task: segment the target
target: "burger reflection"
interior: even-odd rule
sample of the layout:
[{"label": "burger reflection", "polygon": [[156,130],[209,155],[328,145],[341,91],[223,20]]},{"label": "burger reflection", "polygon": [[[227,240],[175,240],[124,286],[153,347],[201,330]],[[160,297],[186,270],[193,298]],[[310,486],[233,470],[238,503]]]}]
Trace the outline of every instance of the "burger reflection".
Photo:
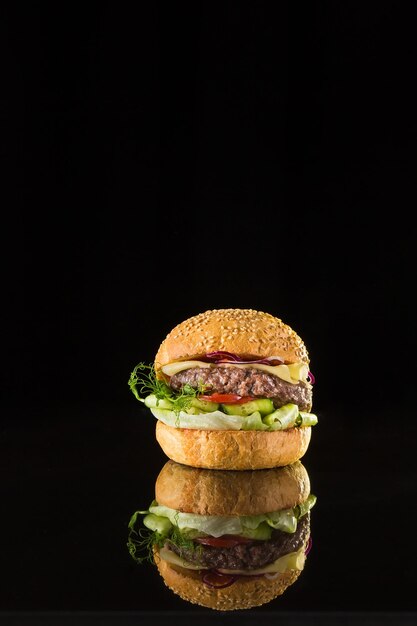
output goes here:
[{"label": "burger reflection", "polygon": [[170,460],[163,467],[156,480],[155,499],[146,511],[136,511],[130,519],[127,545],[132,558],[139,564],[149,560],[156,566],[165,584],[176,594],[186,601],[219,611],[247,609],[265,604],[284,593],[286,589],[296,581],[305,567],[306,558],[311,548],[310,525],[310,511],[317,499],[311,492],[308,473],[300,461],[288,466],[273,469],[238,471],[209,470],[182,465]]}]

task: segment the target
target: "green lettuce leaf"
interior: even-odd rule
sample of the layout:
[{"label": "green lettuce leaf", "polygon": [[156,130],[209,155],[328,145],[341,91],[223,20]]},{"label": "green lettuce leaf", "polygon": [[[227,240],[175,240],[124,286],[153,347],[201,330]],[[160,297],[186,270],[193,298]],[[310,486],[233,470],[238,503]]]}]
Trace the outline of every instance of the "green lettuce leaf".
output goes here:
[{"label": "green lettuce leaf", "polygon": [[159,504],[155,500],[149,508],[149,512],[157,516],[168,518],[171,524],[183,531],[195,530],[214,537],[218,537],[228,534],[248,536],[254,536],[253,532],[265,523],[272,528],[291,533],[295,532],[297,525],[297,520],[314,506],[316,499],[315,495],[310,494],[306,501],[301,505],[290,509],[252,516],[205,516],[181,512]]},{"label": "green lettuce leaf", "polygon": [[317,424],[317,417],[312,413],[299,412],[297,405],[288,404],[264,417],[257,411],[247,416],[229,415],[219,410],[210,412],[186,411],[174,411],[156,406],[150,407],[150,411],[157,419],[170,426],[190,429],[221,430],[266,430],[270,431],[281,430],[298,426],[311,426]]}]

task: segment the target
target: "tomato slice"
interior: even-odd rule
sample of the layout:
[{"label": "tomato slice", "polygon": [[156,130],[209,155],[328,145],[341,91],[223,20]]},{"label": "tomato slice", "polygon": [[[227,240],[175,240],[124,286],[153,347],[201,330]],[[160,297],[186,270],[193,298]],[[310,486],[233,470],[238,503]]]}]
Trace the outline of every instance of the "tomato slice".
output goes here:
[{"label": "tomato slice", "polygon": [[221,547],[230,548],[240,544],[251,543],[252,539],[246,537],[231,535],[224,535],[220,537],[199,537],[195,538],[195,541],[203,545],[214,547],[223,548]]},{"label": "tomato slice", "polygon": [[254,399],[254,396],[243,396],[236,394],[226,394],[214,393],[210,395],[203,395],[199,396],[199,399],[210,401],[222,404],[240,404],[245,403]]}]

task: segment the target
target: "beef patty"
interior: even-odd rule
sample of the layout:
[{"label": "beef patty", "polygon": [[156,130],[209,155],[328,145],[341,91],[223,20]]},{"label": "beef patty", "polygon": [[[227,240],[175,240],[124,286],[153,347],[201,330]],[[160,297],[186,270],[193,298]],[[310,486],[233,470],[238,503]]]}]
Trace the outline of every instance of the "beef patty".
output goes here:
[{"label": "beef patty", "polygon": [[218,366],[207,368],[192,368],[179,372],[171,377],[169,385],[176,390],[180,390],[186,383],[196,389],[204,385],[205,393],[237,394],[243,396],[250,396],[268,398],[272,399],[275,407],[278,408],[287,403],[293,403],[297,405],[300,411],[310,411],[312,404],[312,390],[311,386],[301,381],[296,384],[289,383],[273,375],[255,368],[241,368],[230,366]]},{"label": "beef patty", "polygon": [[289,553],[297,551],[306,543],[310,533],[310,513],[308,512],[298,520],[297,529],[293,534],[274,529],[270,540],[263,541],[255,540],[249,543],[240,544],[230,548],[218,548],[199,544],[195,544],[195,548],[180,547],[168,541],[166,546],[188,562],[215,569],[259,569]]}]

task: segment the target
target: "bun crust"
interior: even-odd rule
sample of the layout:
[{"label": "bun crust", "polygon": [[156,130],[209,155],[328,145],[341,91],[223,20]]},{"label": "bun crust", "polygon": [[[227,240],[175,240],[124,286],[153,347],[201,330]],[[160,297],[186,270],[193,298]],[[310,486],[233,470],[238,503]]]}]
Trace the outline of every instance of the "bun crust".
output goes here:
[{"label": "bun crust", "polygon": [[155,369],[159,370],[162,366],[175,361],[200,358],[209,352],[221,350],[234,353],[247,359],[251,359],[272,356],[281,356],[286,363],[304,362],[309,365],[309,358],[307,350],[302,340],[289,325],[285,324],[282,320],[267,313],[250,309],[217,309],[209,310],[187,319],[173,328],[162,342],[155,357]]},{"label": "bun crust", "polygon": [[291,464],[303,457],[309,445],[311,437],[311,427],[293,428],[287,430],[277,431],[203,430],[171,427],[157,419],[156,426],[156,438],[164,453],[171,459],[178,463],[199,468],[233,470],[250,470],[280,467]]},{"label": "bun crust", "polygon": [[247,609],[268,603],[283,593],[291,585],[296,581],[300,574],[300,570],[292,570],[281,574],[275,579],[268,579],[263,576],[259,577],[240,577],[230,586],[222,589],[209,587],[202,582],[200,574],[195,571],[173,566],[160,558],[156,549],[155,560],[158,570],[164,581],[165,585],[184,600],[205,607],[221,611],[227,611],[241,609]]},{"label": "bun crust", "polygon": [[203,515],[256,515],[291,508],[305,501],[310,493],[310,481],[306,468],[299,461],[281,468],[258,470],[234,471],[213,470],[190,467],[169,460],[162,468],[156,480],[155,489],[155,497],[158,503],[179,511]]}]

